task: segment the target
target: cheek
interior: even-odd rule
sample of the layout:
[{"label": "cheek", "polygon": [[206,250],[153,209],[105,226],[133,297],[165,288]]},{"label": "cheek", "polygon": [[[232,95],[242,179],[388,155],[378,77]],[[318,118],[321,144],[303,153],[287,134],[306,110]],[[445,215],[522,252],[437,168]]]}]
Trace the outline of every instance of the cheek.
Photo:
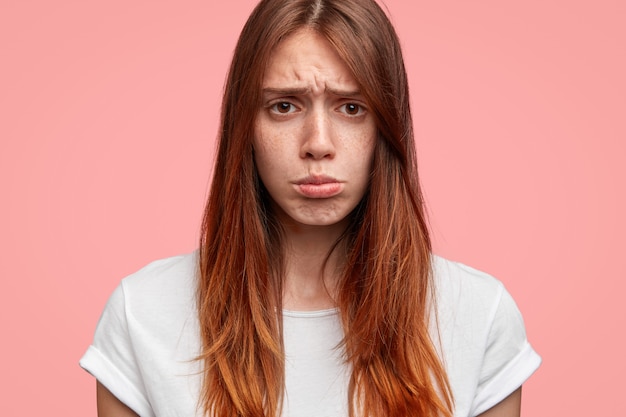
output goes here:
[{"label": "cheek", "polygon": [[370,174],[373,164],[373,159],[377,141],[377,133],[374,127],[366,129],[363,129],[351,151],[351,153],[355,167],[359,167],[360,172],[367,171],[367,175]]},{"label": "cheek", "polygon": [[260,173],[267,170],[267,165],[272,163],[272,158],[270,158],[271,153],[272,145],[270,141],[268,141],[267,136],[263,128],[257,124],[255,131],[253,142],[254,159],[258,169]]},{"label": "cheek", "polygon": [[277,129],[260,123],[255,130],[255,135],[253,141],[255,160],[259,169],[263,166],[266,171],[269,169],[276,169],[278,174],[283,174],[288,170],[294,166],[294,162],[298,155],[298,151],[295,142],[297,130],[285,128]]},{"label": "cheek", "polygon": [[254,159],[258,176],[261,181],[268,190],[272,190],[279,185],[286,171],[285,161],[281,152],[278,142],[260,134],[258,128],[253,142],[254,150]]},{"label": "cheek", "polygon": [[274,168],[275,159],[270,157],[269,154],[264,146],[255,146],[254,153],[254,159],[257,171],[262,181],[265,183],[268,175],[270,175],[274,171],[275,167]]},{"label": "cheek", "polygon": [[259,120],[256,124],[254,135],[253,144],[255,152],[260,155],[277,155],[281,148],[280,144],[284,141],[284,132],[276,129],[272,129],[268,124],[263,122],[263,120]]}]

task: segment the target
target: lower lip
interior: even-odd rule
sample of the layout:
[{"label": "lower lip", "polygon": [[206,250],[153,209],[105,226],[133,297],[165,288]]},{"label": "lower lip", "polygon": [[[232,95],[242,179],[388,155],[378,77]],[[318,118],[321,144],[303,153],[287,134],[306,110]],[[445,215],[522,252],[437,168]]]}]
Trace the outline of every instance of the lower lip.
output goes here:
[{"label": "lower lip", "polygon": [[337,182],[330,182],[332,183],[314,184],[297,184],[296,188],[300,193],[306,197],[311,198],[316,198],[320,199],[333,197],[341,192],[343,187],[341,183]]}]

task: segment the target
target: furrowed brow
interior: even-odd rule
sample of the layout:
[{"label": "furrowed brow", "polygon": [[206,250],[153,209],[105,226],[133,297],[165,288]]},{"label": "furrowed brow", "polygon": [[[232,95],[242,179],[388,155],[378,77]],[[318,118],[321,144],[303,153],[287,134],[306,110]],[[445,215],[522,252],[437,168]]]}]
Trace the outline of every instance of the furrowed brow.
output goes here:
[{"label": "furrowed brow", "polygon": [[[282,88],[266,87],[268,88],[263,88],[262,93],[265,95],[288,96],[295,96],[307,94],[311,92],[310,88],[303,87],[301,88]],[[361,90],[341,90],[327,87],[325,90],[328,93],[340,97],[352,98],[357,97],[361,97]]]},{"label": "furrowed brow", "polygon": [[293,96],[302,95],[307,93],[311,90],[307,88],[277,88],[269,87],[267,88],[263,88],[262,92],[265,95],[289,96]]},{"label": "furrowed brow", "polygon": [[359,90],[340,90],[332,88],[327,87],[325,91],[333,95],[343,97],[349,98],[360,97],[361,95],[361,91]]}]

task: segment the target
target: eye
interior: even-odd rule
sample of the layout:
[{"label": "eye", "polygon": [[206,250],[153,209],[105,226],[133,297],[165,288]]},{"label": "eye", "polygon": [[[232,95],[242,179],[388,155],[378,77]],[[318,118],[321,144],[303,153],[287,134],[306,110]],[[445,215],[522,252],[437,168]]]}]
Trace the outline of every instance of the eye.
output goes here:
[{"label": "eye", "polygon": [[349,116],[358,116],[364,113],[365,109],[363,106],[357,103],[350,103],[352,102],[344,104],[338,109],[343,113],[344,113]]},{"label": "eye", "polygon": [[275,113],[282,114],[288,114],[293,112],[297,109],[296,108],[293,104],[290,103],[285,101],[282,101],[272,104],[269,109]]}]

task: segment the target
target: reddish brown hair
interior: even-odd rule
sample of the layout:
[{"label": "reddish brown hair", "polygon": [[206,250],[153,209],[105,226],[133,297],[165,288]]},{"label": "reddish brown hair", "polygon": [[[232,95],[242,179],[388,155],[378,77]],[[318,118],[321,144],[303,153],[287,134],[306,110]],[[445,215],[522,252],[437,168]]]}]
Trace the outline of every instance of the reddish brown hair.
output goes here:
[{"label": "reddish brown hair", "polygon": [[351,224],[341,238],[347,257],[337,299],[345,333],[343,347],[353,370],[347,399],[351,416],[451,416],[452,398],[446,375],[429,335],[429,313],[432,309],[431,248],[418,181],[406,74],[397,36],[385,14],[373,0],[263,0],[254,10],[241,33],[227,79],[223,101],[216,167],[204,217],[200,246],[200,269],[198,296],[204,375],[201,404],[207,414],[218,416],[274,417],[280,414],[284,389],[284,357],[282,341],[282,267],[281,230],[270,208],[254,164],[252,140],[257,113],[261,105],[261,89],[265,68],[275,46],[289,35],[305,27],[317,31],[329,41],[350,68],[376,120],[379,138],[375,151],[369,192],[351,215]]}]

